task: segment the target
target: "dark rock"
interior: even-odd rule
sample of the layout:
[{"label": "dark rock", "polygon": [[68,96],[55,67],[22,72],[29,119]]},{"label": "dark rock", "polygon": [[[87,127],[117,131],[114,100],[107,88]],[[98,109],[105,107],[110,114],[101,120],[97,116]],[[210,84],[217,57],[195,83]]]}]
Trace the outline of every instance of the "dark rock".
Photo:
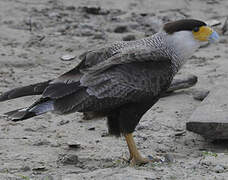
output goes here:
[{"label": "dark rock", "polygon": [[78,163],[79,163],[78,156],[73,154],[62,154],[64,155],[60,155],[58,158],[57,162],[59,162],[66,165],[74,165]]},{"label": "dark rock", "polygon": [[114,30],[115,33],[123,33],[128,32],[128,27],[125,25],[119,25],[115,27]]},{"label": "dark rock", "polygon": [[42,166],[39,166],[32,168],[32,171],[40,171],[38,172],[43,171],[47,171],[48,170],[45,166],[41,165]]},{"label": "dark rock", "polygon": [[167,92],[171,92],[182,89],[188,88],[193,86],[197,83],[198,79],[197,76],[193,75],[189,75],[182,77],[183,76],[179,77],[178,76],[174,78],[168,90],[167,91]]},{"label": "dark rock", "polygon": [[103,33],[98,33],[93,35],[93,39],[96,39],[105,40],[105,34]]},{"label": "dark rock", "polygon": [[93,127],[89,127],[88,130],[92,131],[95,130],[95,127],[91,126]]},{"label": "dark rock", "polygon": [[102,132],[101,137],[107,137],[111,135],[107,132]]},{"label": "dark rock", "polygon": [[81,9],[83,9],[83,11],[89,14],[98,15],[105,15],[109,14],[109,11],[107,10],[105,10],[98,6],[94,6],[93,8],[93,6],[89,7],[87,6],[85,6]]},{"label": "dark rock", "polygon": [[136,39],[135,35],[128,35],[123,37],[123,41],[129,41],[136,40]]},{"label": "dark rock", "polygon": [[187,133],[186,132],[184,129],[183,131],[179,131],[175,133],[175,136],[182,136]]},{"label": "dark rock", "polygon": [[226,19],[223,25],[222,30],[222,34],[227,34],[228,26],[228,17],[226,17]]},{"label": "dark rock", "polygon": [[208,95],[210,91],[208,90],[199,90],[201,91],[197,91],[193,92],[193,98],[196,100],[203,101]]},{"label": "dark rock", "polygon": [[66,9],[67,10],[73,11],[76,10],[75,6],[67,6]]},{"label": "dark rock", "polygon": [[140,15],[144,17],[148,15],[148,13],[140,13]]}]

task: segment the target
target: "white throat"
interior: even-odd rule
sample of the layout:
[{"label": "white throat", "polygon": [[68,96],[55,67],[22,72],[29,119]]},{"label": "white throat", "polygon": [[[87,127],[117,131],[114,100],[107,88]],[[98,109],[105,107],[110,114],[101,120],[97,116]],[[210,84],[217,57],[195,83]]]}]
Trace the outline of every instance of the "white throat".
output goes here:
[{"label": "white throat", "polygon": [[168,35],[168,43],[174,47],[176,52],[179,56],[185,60],[193,55],[194,52],[199,48],[200,44],[200,42],[194,38],[192,32],[188,31],[180,31],[175,33],[171,35]]}]

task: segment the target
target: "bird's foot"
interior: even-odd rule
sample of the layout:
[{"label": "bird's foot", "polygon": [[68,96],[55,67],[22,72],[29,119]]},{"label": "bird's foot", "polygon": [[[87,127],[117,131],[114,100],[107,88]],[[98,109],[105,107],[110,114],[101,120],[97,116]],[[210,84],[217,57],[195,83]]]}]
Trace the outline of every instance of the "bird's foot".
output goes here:
[{"label": "bird's foot", "polygon": [[141,157],[133,157],[129,159],[130,164],[131,166],[142,165],[149,163],[159,163],[163,162],[162,159],[156,157],[148,156],[147,158]]},{"label": "bird's foot", "polygon": [[147,158],[139,157],[134,157],[129,160],[130,162],[130,164],[131,166],[142,165],[149,163],[151,161]]}]

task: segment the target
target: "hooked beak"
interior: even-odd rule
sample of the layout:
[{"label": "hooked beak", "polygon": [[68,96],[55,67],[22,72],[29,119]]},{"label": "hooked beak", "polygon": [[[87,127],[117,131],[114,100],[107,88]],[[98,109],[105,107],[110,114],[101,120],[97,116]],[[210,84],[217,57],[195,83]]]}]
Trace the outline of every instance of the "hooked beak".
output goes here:
[{"label": "hooked beak", "polygon": [[218,42],[219,38],[219,36],[217,32],[215,31],[213,31],[209,37],[208,41],[209,39],[209,43],[213,43]]}]

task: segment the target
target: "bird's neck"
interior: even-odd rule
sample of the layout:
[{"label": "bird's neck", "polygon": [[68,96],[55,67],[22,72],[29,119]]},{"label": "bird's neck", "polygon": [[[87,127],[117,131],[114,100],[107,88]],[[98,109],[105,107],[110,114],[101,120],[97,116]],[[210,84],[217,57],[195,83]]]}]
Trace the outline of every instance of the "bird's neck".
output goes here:
[{"label": "bird's neck", "polygon": [[188,31],[179,31],[181,32],[177,32],[171,35],[167,35],[167,45],[168,43],[170,47],[174,48],[176,55],[180,57],[183,61],[183,63],[190,57],[192,56],[195,51],[199,48],[200,44],[199,42],[195,40],[192,34],[192,32]]}]

